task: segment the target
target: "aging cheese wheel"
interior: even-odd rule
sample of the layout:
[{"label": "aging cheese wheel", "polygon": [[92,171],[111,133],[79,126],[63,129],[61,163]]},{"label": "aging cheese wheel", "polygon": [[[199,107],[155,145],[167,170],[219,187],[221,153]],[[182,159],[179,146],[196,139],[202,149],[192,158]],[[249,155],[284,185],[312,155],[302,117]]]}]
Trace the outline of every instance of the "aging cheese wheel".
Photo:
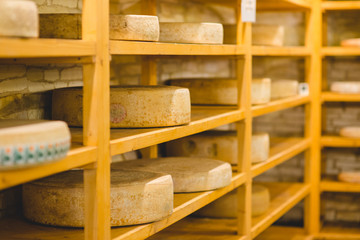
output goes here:
[{"label": "aging cheese wheel", "polygon": [[341,46],[346,47],[360,47],[360,38],[352,38],[354,39],[350,39],[342,40],[341,42]]},{"label": "aging cheese wheel", "polygon": [[217,105],[236,105],[238,93],[237,86],[238,83],[236,79],[175,79],[169,81],[170,85],[184,87],[189,89],[192,104]]},{"label": "aging cheese wheel", "polygon": [[260,79],[254,79],[252,80],[251,93],[251,103],[254,104],[264,104],[269,102],[270,101],[271,91],[271,79],[267,78],[264,78]]},{"label": "aging cheese wheel", "polygon": [[[166,151],[169,156],[199,157],[218,159],[233,164],[237,164],[238,148],[237,136],[235,131],[209,131],[179,139],[166,143]],[[256,163],[266,161],[269,155],[269,135],[266,133],[259,133],[257,134],[253,134],[252,141],[252,163]]]},{"label": "aging cheese wheel", "polygon": [[299,83],[295,80],[273,80],[271,83],[271,99],[278,99],[290,97],[295,96],[298,94]]},{"label": "aging cheese wheel", "polygon": [[11,37],[38,37],[39,33],[39,23],[38,12],[36,4],[32,1],[24,0],[0,0],[0,36]]},{"label": "aging cheese wheel", "polygon": [[338,175],[338,177],[339,181],[351,183],[360,183],[360,172],[343,172]]},{"label": "aging cheese wheel", "polygon": [[[162,127],[179,125],[189,123],[190,119],[191,109],[190,98],[188,89],[170,86],[127,86],[125,87],[112,87],[110,94],[110,124],[112,128],[135,128],[158,127]],[[82,104],[83,92],[81,88],[68,88],[55,90],[53,94],[53,119],[58,119],[66,121],[70,126],[82,126]]]},{"label": "aging cheese wheel", "polygon": [[188,43],[211,44],[223,44],[223,28],[222,24],[216,23],[190,23],[168,22],[160,22],[160,42],[183,43]]},{"label": "aging cheese wheel", "polygon": [[[170,175],[143,171],[121,170],[113,170],[111,173],[111,192],[110,196],[111,218],[110,220],[111,226],[119,226],[139,224],[151,222],[159,220],[171,214],[173,209],[173,183]],[[73,170],[32,182],[28,183],[23,186],[23,204],[24,214],[26,218],[32,221],[48,225],[71,227],[84,227],[84,200],[83,171],[79,170]]]},{"label": "aging cheese wheel", "polygon": [[334,92],[340,93],[355,94],[359,94],[360,92],[360,81],[343,81],[339,82],[333,82],[331,85],[331,91]]},{"label": "aging cheese wheel", "polygon": [[348,126],[350,127],[345,127],[340,129],[340,136],[354,138],[360,138],[360,127],[358,126]]},{"label": "aging cheese wheel", "polygon": [[0,170],[10,169],[30,166],[58,160],[65,157],[70,147],[70,133],[66,123],[59,121],[26,120],[25,120],[0,120]]},{"label": "aging cheese wheel", "polygon": [[174,157],[170,158],[143,159],[121,162],[112,164],[112,169],[120,169],[124,170],[129,169],[146,171],[157,172],[171,175],[174,183],[174,192],[194,192],[211,190],[223,187],[229,185],[231,182],[232,172],[230,164],[218,160],[203,158],[195,158]]},{"label": "aging cheese wheel", "polygon": [[283,46],[284,44],[284,33],[285,31],[283,26],[277,25],[257,24],[253,24],[252,31],[252,41],[254,45],[275,46]]},{"label": "aging cheese wheel", "polygon": [[[237,198],[237,192],[238,191],[234,190],[196,212],[195,215],[202,217],[217,218],[236,218],[237,216],[238,201]],[[252,216],[254,217],[259,216],[265,213],[269,207],[270,203],[270,194],[269,190],[265,187],[261,185],[254,184],[252,187]]]}]

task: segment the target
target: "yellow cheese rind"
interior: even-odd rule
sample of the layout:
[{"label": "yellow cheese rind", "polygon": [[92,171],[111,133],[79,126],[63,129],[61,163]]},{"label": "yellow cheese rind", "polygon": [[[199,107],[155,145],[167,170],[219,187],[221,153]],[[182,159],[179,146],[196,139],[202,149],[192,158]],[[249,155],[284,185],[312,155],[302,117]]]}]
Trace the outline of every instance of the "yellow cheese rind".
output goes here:
[{"label": "yellow cheese rind", "polygon": [[345,127],[340,129],[340,136],[352,138],[360,138],[360,127],[358,126],[348,126],[350,127]]},{"label": "yellow cheese rind", "polygon": [[256,24],[253,24],[252,27],[252,41],[253,45],[274,46],[283,46],[284,44],[284,36],[285,30],[283,26],[279,25]]},{"label": "yellow cheese rind", "polygon": [[160,22],[160,42],[183,43],[187,43],[210,44],[223,44],[223,28],[222,24],[216,23],[198,23]]},{"label": "yellow cheese rind", "polygon": [[352,38],[354,39],[350,39],[342,40],[340,45],[343,47],[360,47],[360,38]]},{"label": "yellow cheese rind", "polygon": [[331,91],[334,92],[340,93],[355,94],[359,94],[360,92],[360,81],[343,81],[339,82],[333,82],[331,85]]},{"label": "yellow cheese rind", "polygon": [[[110,196],[111,216],[110,220],[111,226],[120,226],[140,224],[161,220],[171,214],[173,209],[173,183],[170,175],[140,171],[122,171],[118,170],[111,173],[111,191]],[[73,170],[23,185],[23,200],[24,216],[28,219],[35,222],[48,225],[68,227],[84,227],[84,200],[83,171],[77,170]]]},{"label": "yellow cheese rind", "polygon": [[[236,165],[237,164],[238,146],[237,136],[235,131],[210,131],[167,142],[166,145],[166,151],[167,155],[172,156],[195,157],[201,157],[217,159]],[[252,140],[252,163],[256,163],[266,161],[269,155],[269,135],[266,133],[258,133],[253,135]]]},{"label": "yellow cheese rind", "polygon": [[339,181],[351,183],[360,183],[360,172],[343,172],[338,175],[338,177]]},{"label": "yellow cheese rind", "polygon": [[271,100],[279,99],[284,98],[296,96],[298,93],[299,84],[298,81],[294,80],[273,80],[271,83]]},{"label": "yellow cheese rind", "polygon": [[128,169],[145,171],[158,172],[171,175],[174,183],[174,192],[193,192],[213,190],[219,188],[229,185],[231,182],[232,172],[230,164],[222,161],[212,159],[202,158],[168,157],[170,158],[145,159],[120,162],[112,164],[112,169],[119,169],[124,170]]},{"label": "yellow cheese rind", "polygon": [[[185,124],[190,122],[191,110],[190,98],[188,89],[169,86],[129,86],[125,87],[112,87],[110,94],[110,126],[113,128],[136,128],[159,127],[173,126]],[[55,90],[53,94],[53,119],[58,119],[66,121],[71,126],[82,126],[82,99],[83,94],[81,88],[68,88]]]},{"label": "yellow cheese rind", "polygon": [[267,78],[264,78],[260,79],[254,79],[252,80],[251,91],[251,103],[254,104],[264,104],[269,102],[270,101],[271,91],[271,79]]},{"label": "yellow cheese rind", "polygon": [[[237,196],[237,192],[238,191],[234,190],[196,212],[195,215],[200,217],[219,218],[237,218],[238,201]],[[268,209],[270,205],[270,193],[268,189],[262,185],[254,184],[252,187],[252,217],[260,216],[264,214]]]},{"label": "yellow cheese rind", "polygon": [[38,12],[36,4],[32,1],[24,0],[0,0],[0,36],[9,37],[27,37],[31,38],[39,36],[39,23]]},{"label": "yellow cheese rind", "polygon": [[169,81],[170,85],[188,88],[190,92],[191,102],[192,104],[207,105],[236,105],[238,100],[237,79],[174,79]]}]

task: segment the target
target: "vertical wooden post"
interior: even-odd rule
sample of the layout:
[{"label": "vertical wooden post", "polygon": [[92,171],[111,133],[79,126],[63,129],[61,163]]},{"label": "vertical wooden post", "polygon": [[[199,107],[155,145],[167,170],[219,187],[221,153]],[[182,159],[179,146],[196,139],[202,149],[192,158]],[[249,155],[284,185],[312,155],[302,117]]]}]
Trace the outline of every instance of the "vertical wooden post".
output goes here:
[{"label": "vertical wooden post", "polygon": [[110,150],[109,146],[110,134],[110,123],[109,76],[109,4],[109,0],[83,0],[83,17],[82,35],[84,40],[94,41],[96,44],[96,53],[93,64],[84,64],[83,69],[84,94],[83,101],[83,117],[84,121],[83,138],[84,145],[97,146],[97,160],[93,167],[84,170],[85,200],[85,240],[97,240],[99,239],[106,240],[110,239]]}]

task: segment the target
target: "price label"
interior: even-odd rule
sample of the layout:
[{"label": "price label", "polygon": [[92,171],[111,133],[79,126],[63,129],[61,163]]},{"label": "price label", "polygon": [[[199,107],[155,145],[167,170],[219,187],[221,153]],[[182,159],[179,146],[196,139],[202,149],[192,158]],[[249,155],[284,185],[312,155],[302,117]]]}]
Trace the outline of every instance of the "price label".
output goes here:
[{"label": "price label", "polygon": [[256,20],[256,0],[242,0],[241,5],[241,10],[242,22],[255,22]]}]

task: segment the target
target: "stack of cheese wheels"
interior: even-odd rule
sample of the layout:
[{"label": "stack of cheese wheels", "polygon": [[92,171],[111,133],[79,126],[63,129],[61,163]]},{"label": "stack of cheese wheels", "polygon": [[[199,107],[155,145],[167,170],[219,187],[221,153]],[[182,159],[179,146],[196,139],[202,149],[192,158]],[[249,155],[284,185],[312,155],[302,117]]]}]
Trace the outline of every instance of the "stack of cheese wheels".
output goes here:
[{"label": "stack of cheese wheels", "polygon": [[271,83],[271,100],[285,98],[295,96],[298,94],[299,83],[295,80],[273,80]]},{"label": "stack of cheese wheels", "polygon": [[[238,148],[238,143],[236,133],[235,131],[209,131],[176,140],[166,143],[166,149],[167,155],[171,156],[202,157],[220,159],[232,164],[237,164]],[[269,155],[269,135],[266,133],[258,133],[252,135],[252,163],[259,163],[267,160]]]},{"label": "stack of cheese wheels", "polygon": [[145,159],[121,162],[112,164],[112,169],[120,169],[126,171],[127,169],[145,171],[157,172],[171,175],[174,183],[174,192],[193,192],[213,190],[219,188],[229,185],[231,182],[232,172],[230,164],[222,161],[211,159],[201,158],[172,157],[174,158],[167,158]]},{"label": "stack of cheese wheels", "polygon": [[183,43],[187,43],[210,44],[223,44],[223,28],[222,24],[216,23],[200,23],[166,22],[160,22],[160,42]]},{"label": "stack of cheese wheels", "polygon": [[283,46],[284,44],[284,35],[285,31],[283,26],[277,25],[257,24],[253,24],[252,31],[252,40],[254,45],[275,46]]},{"label": "stack of cheese wheels", "polygon": [[[160,34],[158,16],[138,15],[110,15],[109,21],[110,23],[109,38],[113,40],[125,40],[148,41],[158,41]],[[81,38],[82,24],[81,14],[42,14],[40,17],[40,34],[42,37],[59,38],[69,38],[76,39]]]},{"label": "stack of cheese wheels", "polygon": [[36,4],[32,1],[26,0],[0,0],[0,37],[38,37],[39,33],[39,23],[38,12]]},{"label": "stack of cheese wheels", "polygon": [[346,47],[360,47],[360,38],[352,38],[354,39],[350,39],[342,40],[341,42],[341,46]]},{"label": "stack of cheese wheels", "polygon": [[0,120],[0,170],[24,167],[55,161],[65,157],[70,147],[70,133],[66,123],[59,121],[26,120]]},{"label": "stack of cheese wheels", "polygon": [[360,81],[340,81],[338,82],[333,82],[331,85],[331,90],[332,92],[348,94],[359,94],[360,92]]},{"label": "stack of cheese wheels", "polygon": [[[136,128],[159,127],[173,126],[185,124],[190,122],[191,106],[189,93],[188,89],[170,86],[128,86],[124,87],[112,87],[110,94],[110,124],[112,128]],[[71,126],[82,126],[82,104],[83,92],[81,88],[68,88],[55,90],[53,94],[53,119],[65,120]]]},{"label": "stack of cheese wheels", "polygon": [[352,138],[360,138],[360,127],[358,126],[351,126],[347,127],[344,127],[340,129],[340,136]]},{"label": "stack of cheese wheels", "polygon": [[251,103],[254,104],[264,104],[269,102],[270,101],[271,91],[271,79],[267,78],[263,78],[259,79],[254,79],[252,80],[251,99]]},{"label": "stack of cheese wheels", "polygon": [[360,171],[356,171],[352,172],[343,172],[338,175],[338,177],[339,181],[351,183],[355,183],[359,184],[360,182]]},{"label": "stack of cheese wheels", "polygon": [[[238,202],[236,189],[215,201],[206,206],[195,213],[195,215],[202,217],[219,218],[236,218],[237,216]],[[255,217],[263,215],[269,207],[270,203],[270,194],[269,189],[261,185],[255,184],[252,187],[252,217]]]},{"label": "stack of cheese wheels", "polygon": [[[170,175],[150,172],[128,170],[124,171],[118,170],[111,172],[111,192],[110,194],[111,216],[110,220],[111,226],[119,226],[141,224],[159,220],[171,214],[173,209],[173,183]],[[83,181],[83,170],[73,170],[32,182],[28,183],[23,186],[23,202],[24,214],[26,218],[32,221],[48,225],[71,227],[84,227],[84,205],[85,197]]]}]

